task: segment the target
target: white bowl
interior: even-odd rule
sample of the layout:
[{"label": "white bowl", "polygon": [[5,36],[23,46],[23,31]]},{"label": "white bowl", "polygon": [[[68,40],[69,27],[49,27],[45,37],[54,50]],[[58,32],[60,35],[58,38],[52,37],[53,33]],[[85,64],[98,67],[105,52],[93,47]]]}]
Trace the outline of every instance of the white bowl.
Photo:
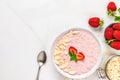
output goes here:
[{"label": "white bowl", "polygon": [[102,51],[101,47],[101,43],[93,34],[93,33],[87,30],[79,28],[74,28],[69,30],[68,30],[59,35],[54,42],[52,48],[52,52],[53,54],[54,49],[54,45],[55,45],[59,37],[67,33],[72,30],[82,30],[86,31],[92,35],[93,35],[93,36],[96,40],[97,42],[98,40],[99,48],[100,48],[99,57],[97,58],[99,58],[95,65],[93,67],[89,72],[79,75],[72,75],[65,72],[59,68],[60,67],[55,64],[57,63],[54,63],[54,55],[52,54],[52,57],[53,63],[58,72],[65,76],[69,78],[76,79],[80,79],[85,78],[92,74],[96,71],[96,68],[97,70],[101,62],[103,52]]},{"label": "white bowl", "polygon": [[[115,49],[110,46],[111,45],[106,44],[108,49],[110,49],[111,54],[115,54],[120,55],[120,50]],[[107,26],[110,27],[114,24],[116,23],[112,23],[109,25]],[[106,27],[104,31],[104,35],[105,33],[105,31],[107,27]],[[104,37],[104,38],[106,42],[105,35]]]}]

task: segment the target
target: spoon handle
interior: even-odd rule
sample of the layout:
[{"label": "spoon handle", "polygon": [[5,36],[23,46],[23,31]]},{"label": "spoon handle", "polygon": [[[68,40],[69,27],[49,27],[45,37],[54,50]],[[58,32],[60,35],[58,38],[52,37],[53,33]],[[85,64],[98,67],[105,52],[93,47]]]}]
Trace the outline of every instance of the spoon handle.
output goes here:
[{"label": "spoon handle", "polygon": [[39,80],[39,75],[41,67],[42,66],[39,66],[37,74],[36,80]]}]

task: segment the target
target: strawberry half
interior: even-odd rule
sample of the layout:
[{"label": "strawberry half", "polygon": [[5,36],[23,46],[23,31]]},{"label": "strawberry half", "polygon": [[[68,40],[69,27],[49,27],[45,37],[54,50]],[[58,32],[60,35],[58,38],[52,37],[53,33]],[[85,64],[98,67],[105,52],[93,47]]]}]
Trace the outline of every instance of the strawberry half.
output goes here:
[{"label": "strawberry half", "polygon": [[100,18],[98,17],[91,17],[88,22],[89,25],[94,28],[98,28],[99,26],[103,26],[104,22],[104,20],[100,20]]},{"label": "strawberry half", "polygon": [[120,30],[115,30],[113,33],[113,37],[117,40],[120,40]]},{"label": "strawberry half", "polygon": [[116,30],[120,30],[120,23],[117,23],[113,24],[112,28]]},{"label": "strawberry half", "polygon": [[109,27],[107,27],[105,31],[105,34],[104,35],[107,40],[111,40],[113,37],[113,29]]},{"label": "strawberry half", "polygon": [[69,51],[70,52],[75,53],[73,54],[77,54],[77,49],[74,47],[70,46]]},{"label": "strawberry half", "polygon": [[115,41],[111,43],[110,46],[115,49],[120,50],[120,41]]},{"label": "strawberry half", "polygon": [[83,53],[82,52],[78,52],[77,55],[77,60],[83,60],[85,57]]},{"label": "strawberry half", "polygon": [[116,6],[115,2],[112,2],[112,1],[108,3],[107,7],[108,15],[113,16],[115,16],[115,11],[117,10],[117,6]]}]

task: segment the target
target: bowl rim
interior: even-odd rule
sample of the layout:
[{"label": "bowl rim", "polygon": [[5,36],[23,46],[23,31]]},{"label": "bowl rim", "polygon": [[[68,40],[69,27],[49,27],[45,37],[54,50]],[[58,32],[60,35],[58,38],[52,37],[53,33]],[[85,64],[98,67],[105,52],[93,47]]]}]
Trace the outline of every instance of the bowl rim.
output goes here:
[{"label": "bowl rim", "polygon": [[[58,72],[66,77],[74,79],[80,79],[85,78],[89,76],[95,72],[98,68],[101,62],[103,54],[103,50],[101,48],[102,43],[101,43],[97,37],[92,33],[93,32],[86,29],[80,28],[72,28],[70,29],[69,29],[63,32],[59,35],[57,36],[52,45],[51,51],[52,55],[52,60],[53,64],[57,70]],[[61,36],[69,32],[69,31],[73,31],[71,30],[83,30],[89,33],[95,38],[99,45],[100,52],[97,54],[99,54],[98,57],[99,55],[98,60],[91,70],[89,72],[79,75],[72,75],[65,72],[58,67],[54,61],[54,56],[53,52],[54,46],[57,41],[59,38]]]}]

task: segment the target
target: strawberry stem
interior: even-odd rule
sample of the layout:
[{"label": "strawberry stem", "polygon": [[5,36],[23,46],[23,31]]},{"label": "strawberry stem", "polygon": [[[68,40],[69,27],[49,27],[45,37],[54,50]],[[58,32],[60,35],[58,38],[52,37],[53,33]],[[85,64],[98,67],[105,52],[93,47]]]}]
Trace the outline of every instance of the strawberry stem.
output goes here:
[{"label": "strawberry stem", "polygon": [[99,25],[100,23],[101,28],[104,24],[104,21],[105,20],[101,19]]},{"label": "strawberry stem", "polygon": [[120,13],[120,8],[118,8],[118,12]]},{"label": "strawberry stem", "polygon": [[109,40],[106,40],[106,42],[108,45],[112,44],[110,43],[116,40],[117,39],[113,39]]},{"label": "strawberry stem", "polygon": [[114,11],[109,10],[107,14],[109,15],[107,16],[113,16],[113,18],[116,14],[116,12]]}]

